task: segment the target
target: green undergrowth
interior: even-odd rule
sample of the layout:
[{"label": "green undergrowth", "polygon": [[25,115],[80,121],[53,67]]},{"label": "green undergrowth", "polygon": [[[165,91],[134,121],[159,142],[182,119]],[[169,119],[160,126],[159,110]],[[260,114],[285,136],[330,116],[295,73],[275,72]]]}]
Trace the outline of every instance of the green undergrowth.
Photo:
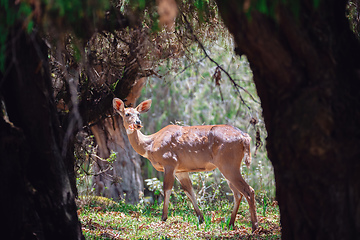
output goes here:
[{"label": "green undergrowth", "polygon": [[234,229],[228,229],[227,224],[229,221],[233,203],[225,199],[219,201],[215,204],[206,205],[205,209],[201,209],[204,214],[205,222],[200,225],[191,205],[188,200],[170,203],[168,220],[164,222],[160,220],[162,211],[162,203],[147,204],[143,203],[136,205],[131,205],[124,202],[115,202],[107,198],[90,196],[81,196],[78,201],[78,213],[82,226],[83,233],[86,239],[281,239],[279,219],[279,211],[276,202],[266,203],[257,203],[257,212],[260,227],[252,234],[249,211],[247,203],[242,200],[238,213]]}]

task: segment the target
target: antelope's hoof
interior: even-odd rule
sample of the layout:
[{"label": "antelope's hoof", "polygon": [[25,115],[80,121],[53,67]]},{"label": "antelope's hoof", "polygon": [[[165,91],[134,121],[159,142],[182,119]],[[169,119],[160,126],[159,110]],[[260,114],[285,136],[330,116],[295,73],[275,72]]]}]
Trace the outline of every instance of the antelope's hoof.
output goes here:
[{"label": "antelope's hoof", "polygon": [[198,216],[199,224],[202,224],[204,221],[204,217],[202,216]]},{"label": "antelope's hoof", "polygon": [[230,221],[228,228],[230,229],[234,229],[235,225],[234,226],[234,222]]},{"label": "antelope's hoof", "polygon": [[252,233],[254,233],[258,228],[258,223],[256,223],[252,225]]}]

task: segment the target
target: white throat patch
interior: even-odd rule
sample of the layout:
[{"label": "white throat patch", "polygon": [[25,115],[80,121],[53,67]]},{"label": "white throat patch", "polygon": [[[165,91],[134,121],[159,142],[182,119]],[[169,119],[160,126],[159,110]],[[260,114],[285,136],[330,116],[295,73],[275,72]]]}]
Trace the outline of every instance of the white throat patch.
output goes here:
[{"label": "white throat patch", "polygon": [[134,129],[126,129],[126,132],[128,135],[134,132]]}]

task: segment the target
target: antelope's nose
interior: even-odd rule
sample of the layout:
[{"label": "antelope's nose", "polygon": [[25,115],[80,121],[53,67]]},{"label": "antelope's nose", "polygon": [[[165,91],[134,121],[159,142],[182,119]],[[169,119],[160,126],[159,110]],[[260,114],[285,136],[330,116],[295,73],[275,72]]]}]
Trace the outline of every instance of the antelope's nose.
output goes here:
[{"label": "antelope's nose", "polygon": [[135,124],[140,125],[141,125],[141,121],[140,120],[136,120]]}]

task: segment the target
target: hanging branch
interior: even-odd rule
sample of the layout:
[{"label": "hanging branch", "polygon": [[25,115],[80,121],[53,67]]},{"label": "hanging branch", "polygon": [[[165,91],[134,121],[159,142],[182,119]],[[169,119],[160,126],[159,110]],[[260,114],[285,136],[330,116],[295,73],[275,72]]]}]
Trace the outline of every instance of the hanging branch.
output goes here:
[{"label": "hanging branch", "polygon": [[253,126],[256,133],[256,141],[255,145],[256,147],[254,155],[254,157],[256,157],[259,147],[260,149],[263,145],[263,143],[261,139],[259,126],[257,125],[259,121],[256,118],[252,117],[251,121],[250,119],[250,124]]},{"label": "hanging branch", "polygon": [[213,78],[215,81],[215,87],[216,85],[219,89],[220,94],[222,102],[223,101],[224,101],[221,89],[220,85],[221,87],[220,81],[221,83],[221,72],[219,67],[217,67],[214,73]]},{"label": "hanging branch", "polygon": [[226,74],[226,75],[229,79],[236,90],[239,96],[242,103],[250,110],[251,110],[251,107],[246,103],[241,94],[240,90],[242,90],[246,92],[251,98],[254,102],[259,103],[252,95],[252,94],[248,92],[245,88],[242,87],[237,83],[235,81],[225,69],[213,59],[210,57],[201,41],[198,38],[194,32],[193,28],[192,27],[184,13],[179,9],[179,12],[181,12],[181,14],[191,34],[194,38],[195,42],[196,41],[206,57],[218,67],[215,69],[219,69]]},{"label": "hanging branch", "polygon": [[194,65],[198,64],[204,60],[205,58],[206,60],[206,56],[196,62],[192,63],[193,64],[189,64],[183,68],[180,72],[175,75],[175,78],[179,75],[185,72],[188,68],[193,66]]},{"label": "hanging branch", "polygon": [[[239,96],[241,101],[248,109],[249,110],[251,110],[251,107],[246,103],[241,94],[240,90],[242,90],[248,94],[254,102],[259,103],[252,95],[249,91],[242,87],[237,83],[235,81],[225,69],[213,59],[210,57],[201,41],[198,38],[194,32],[194,31],[190,23],[184,13],[179,9],[179,11],[181,14],[184,20],[186,25],[194,39],[196,41],[203,52],[206,58],[207,58],[217,66],[214,74],[213,77],[215,81],[215,85],[219,87],[220,94],[222,99],[222,95],[220,87],[221,75],[221,71],[224,72],[231,82]],[[253,117],[252,117],[250,121],[250,123],[254,128],[256,132],[256,148],[254,156],[256,157],[258,149],[262,147],[263,143],[261,139],[260,133],[259,126],[255,126],[258,122],[257,118]]]}]

